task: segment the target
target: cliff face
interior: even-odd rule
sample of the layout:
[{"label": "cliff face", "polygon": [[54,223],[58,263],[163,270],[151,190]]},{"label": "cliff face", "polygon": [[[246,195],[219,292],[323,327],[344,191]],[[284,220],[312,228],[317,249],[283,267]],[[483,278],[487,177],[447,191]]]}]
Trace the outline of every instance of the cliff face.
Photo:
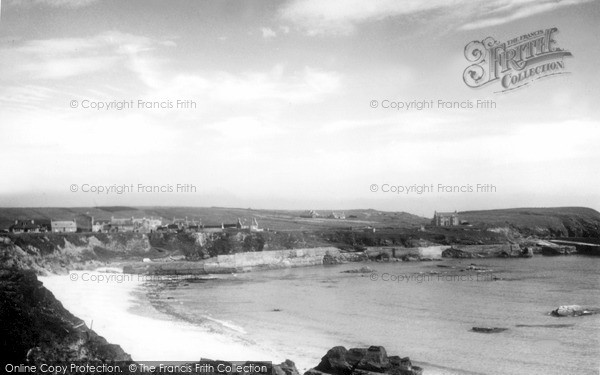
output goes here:
[{"label": "cliff face", "polygon": [[76,269],[88,269],[100,267],[109,262],[139,261],[145,258],[162,258],[175,257],[193,261],[207,258],[244,252],[257,252],[268,250],[296,249],[306,247],[318,247],[325,244],[301,233],[255,233],[240,231],[219,233],[153,233],[149,234],[133,233],[78,233],[64,234],[48,233],[12,235],[12,234],[0,235],[0,265],[35,271],[37,274],[44,275],[48,272],[60,274]]},{"label": "cliff face", "polygon": [[50,234],[25,234],[0,237],[0,265],[6,267],[14,267],[26,270],[32,270],[41,275],[48,273],[65,273],[72,269],[95,268],[101,266],[110,261],[154,256],[158,253],[151,248],[148,239],[145,235],[132,233],[112,234]]},{"label": "cliff face", "polygon": [[0,268],[0,333],[0,362],[23,363],[47,363],[59,361],[130,361],[131,357],[117,345],[110,344],[103,338],[90,329],[79,319],[67,311],[51,292],[47,290],[37,278],[34,272],[15,269]]},{"label": "cliff face", "polygon": [[460,212],[460,217],[470,223],[492,227],[501,227],[508,228],[525,236],[556,237],[600,237],[600,212],[584,207],[556,207],[554,208],[522,208]]},{"label": "cliff face", "polygon": [[314,234],[299,232],[258,232],[236,231],[226,231],[214,233],[153,233],[148,235],[151,246],[156,249],[163,250],[167,252],[177,250],[189,260],[198,260],[207,258],[244,252],[256,252],[272,250],[283,250],[327,246],[327,242]]}]

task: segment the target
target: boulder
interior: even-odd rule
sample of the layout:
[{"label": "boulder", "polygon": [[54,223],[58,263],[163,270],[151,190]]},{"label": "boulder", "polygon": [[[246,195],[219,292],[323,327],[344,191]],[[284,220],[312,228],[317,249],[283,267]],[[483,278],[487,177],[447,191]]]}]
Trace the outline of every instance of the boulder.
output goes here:
[{"label": "boulder", "polygon": [[386,351],[382,346],[372,346],[367,349],[365,354],[358,364],[357,368],[363,370],[380,373],[384,373],[390,366]]},{"label": "boulder", "polygon": [[405,255],[401,258],[403,262],[404,261],[419,261],[421,260],[419,256],[417,255],[412,254],[409,254]]},{"label": "boulder", "polygon": [[526,258],[530,258],[533,257],[534,254],[533,249],[532,247],[526,247],[522,249],[522,257]]},{"label": "boulder", "polygon": [[273,371],[274,375],[299,375],[299,373],[296,367],[294,362],[288,359],[284,362],[278,365],[274,365],[273,367]]},{"label": "boulder", "polygon": [[347,349],[342,346],[338,346],[329,350],[326,355],[322,358],[320,363],[314,368],[317,370],[328,374],[339,375],[348,375],[352,373],[352,366],[346,361],[346,357]]},{"label": "boulder", "polygon": [[422,368],[413,365],[408,357],[392,356],[388,357],[385,348],[381,346],[371,346],[367,348],[353,348],[348,350],[344,347],[338,346],[329,350],[316,367],[308,371],[303,375],[321,375],[325,374],[340,375],[357,375],[380,374],[407,375],[413,375],[422,374]]},{"label": "boulder", "polygon": [[373,273],[374,271],[374,270],[367,266],[365,266],[358,269],[354,269],[343,271],[340,272],[342,273]]},{"label": "boulder", "polygon": [[483,267],[480,267],[474,264],[471,264],[464,269],[466,270],[479,271],[483,271],[488,272],[486,271],[491,271],[491,269]]},{"label": "boulder", "polygon": [[326,265],[340,264],[344,262],[340,256],[334,256],[329,254],[325,254],[323,258],[323,264]]},{"label": "boulder", "polygon": [[594,308],[585,308],[579,305],[563,305],[552,311],[550,315],[557,317],[569,317],[576,316],[591,315],[600,313],[600,309]]}]

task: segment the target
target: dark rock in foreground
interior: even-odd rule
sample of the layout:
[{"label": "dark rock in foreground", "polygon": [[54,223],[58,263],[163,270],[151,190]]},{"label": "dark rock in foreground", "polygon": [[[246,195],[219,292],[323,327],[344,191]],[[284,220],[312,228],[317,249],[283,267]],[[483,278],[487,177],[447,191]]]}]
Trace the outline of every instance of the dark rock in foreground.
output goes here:
[{"label": "dark rock in foreground", "polygon": [[318,366],[306,372],[304,375],[320,375],[324,374],[339,375],[368,375],[374,373],[380,373],[399,375],[411,375],[422,374],[422,368],[413,365],[408,357],[402,358],[398,356],[387,356],[386,350],[380,346],[372,346],[368,348],[355,348],[347,350],[345,347],[338,346],[329,350],[322,359]]},{"label": "dark rock in foreground", "polygon": [[276,375],[299,375],[299,373],[296,367],[294,362],[288,359],[284,362],[278,365],[274,365],[273,368],[273,374]]},{"label": "dark rock in foreground", "polygon": [[84,322],[67,311],[51,292],[47,290],[32,271],[25,271],[12,268],[0,268],[0,275],[0,344],[0,362],[27,363],[31,364],[63,361],[99,361],[104,363],[132,361],[130,356],[122,350],[120,346],[111,344],[86,326]]}]

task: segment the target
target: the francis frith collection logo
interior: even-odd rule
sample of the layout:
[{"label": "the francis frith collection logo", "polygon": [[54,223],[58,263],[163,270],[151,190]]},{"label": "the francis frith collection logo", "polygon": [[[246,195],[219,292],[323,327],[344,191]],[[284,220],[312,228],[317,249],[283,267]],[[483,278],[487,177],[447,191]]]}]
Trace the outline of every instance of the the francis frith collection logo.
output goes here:
[{"label": "the francis frith collection logo", "polygon": [[555,27],[547,29],[535,31],[509,40],[503,43],[496,41],[492,36],[479,41],[473,41],[466,45],[464,52],[465,58],[473,64],[466,68],[463,74],[463,80],[467,86],[474,88],[497,82],[501,85],[501,92],[512,90],[529,84],[538,79],[566,73],[564,58],[572,55],[569,51],[559,48],[554,37],[559,30]]}]

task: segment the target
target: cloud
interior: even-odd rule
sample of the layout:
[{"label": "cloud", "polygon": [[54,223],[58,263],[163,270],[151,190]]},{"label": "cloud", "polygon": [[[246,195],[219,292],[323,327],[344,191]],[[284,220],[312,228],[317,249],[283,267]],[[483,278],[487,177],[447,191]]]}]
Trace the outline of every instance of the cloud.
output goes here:
[{"label": "cloud", "polygon": [[262,27],[261,30],[263,38],[268,39],[276,37],[276,32],[270,28],[266,27]]},{"label": "cloud", "polygon": [[57,8],[77,8],[86,7],[98,1],[96,0],[12,0],[7,4],[11,5],[24,6],[37,6],[39,5],[52,7]]},{"label": "cloud", "polygon": [[133,68],[137,65],[131,61],[145,52],[151,51],[160,46],[175,46],[173,41],[158,41],[135,35],[111,31],[88,38],[63,38],[29,41],[15,48],[6,48],[0,49],[0,55],[4,61],[11,61],[11,66],[7,66],[8,71],[23,77],[38,79],[58,80],[111,69],[120,63],[130,63],[125,65]]},{"label": "cloud", "polygon": [[506,7],[498,7],[496,11],[492,11],[491,14],[498,13],[504,13],[500,16],[489,16],[474,22],[466,23],[459,28],[465,30],[477,29],[487,27],[495,26],[514,21],[515,20],[525,18],[533,15],[550,11],[567,6],[583,3],[592,0],[565,0],[561,1],[548,1],[535,4],[529,4],[523,1],[522,2],[514,1]]},{"label": "cloud", "polygon": [[203,107],[212,108],[222,105],[234,110],[248,106],[256,111],[255,107],[259,102],[269,106],[272,102],[301,103],[310,103],[319,102],[329,95],[336,93],[342,86],[342,76],[337,72],[324,70],[306,66],[296,70],[291,70],[280,64],[273,66],[270,70],[260,71],[245,71],[234,73],[223,71],[196,72],[194,71],[173,73],[164,70],[158,65],[139,57],[131,60],[136,66],[132,68],[151,91],[153,97],[163,97],[172,98],[191,97],[200,99],[204,103]]},{"label": "cloud", "polygon": [[[427,13],[444,15],[454,14],[461,29],[471,29],[501,24],[540,13],[567,6],[593,1],[594,0],[567,0],[563,1],[549,0],[433,0],[426,1],[414,0],[375,0],[371,1],[353,0],[294,0],[280,9],[280,17],[285,20],[294,23],[310,35],[329,34],[349,34],[355,31],[357,26],[364,23],[380,21],[389,17],[418,16]],[[461,12],[448,12],[458,10]],[[474,19],[478,21],[468,22]]]}]

